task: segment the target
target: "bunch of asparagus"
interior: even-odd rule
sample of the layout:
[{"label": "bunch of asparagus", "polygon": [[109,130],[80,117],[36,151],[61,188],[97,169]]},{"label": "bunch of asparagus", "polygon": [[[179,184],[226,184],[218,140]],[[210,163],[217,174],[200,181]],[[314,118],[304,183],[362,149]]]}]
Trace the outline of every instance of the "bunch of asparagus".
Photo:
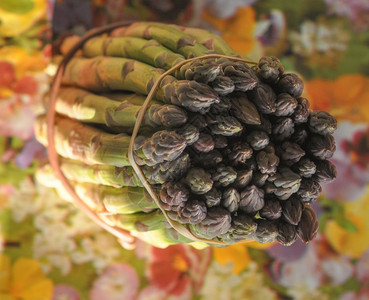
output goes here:
[{"label": "bunch of asparagus", "polygon": [[[332,134],[337,126],[336,120],[328,112],[311,110],[307,99],[302,97],[303,81],[295,74],[286,72],[276,57],[263,57],[254,65],[221,57],[217,58],[205,58],[188,62],[160,82],[159,88],[144,114],[139,133],[134,142],[134,158],[159,198],[160,206],[170,219],[184,225],[197,238],[229,244],[245,240],[255,240],[261,243],[276,241],[289,246],[299,237],[305,244],[315,237],[318,227],[317,216],[309,204],[316,201],[321,191],[320,182],[328,182],[336,178],[335,166],[328,160],[336,150]],[[144,188],[129,162],[128,147],[136,120],[148,93],[161,74],[186,59],[214,53],[239,57],[221,38],[204,30],[156,23],[136,23],[131,26],[115,30],[108,36],[94,37],[83,45],[83,56],[74,57],[66,67],[56,107],[58,115],[55,124],[55,144],[62,170],[74,186],[77,193],[95,210],[104,213],[108,223],[130,231],[135,235],[156,245],[165,245],[192,241],[171,229],[165,216]],[[37,172],[40,180],[52,186],[58,186],[50,166],[46,165]],[[36,124],[36,135],[43,144],[47,145],[45,116],[40,116]]]}]

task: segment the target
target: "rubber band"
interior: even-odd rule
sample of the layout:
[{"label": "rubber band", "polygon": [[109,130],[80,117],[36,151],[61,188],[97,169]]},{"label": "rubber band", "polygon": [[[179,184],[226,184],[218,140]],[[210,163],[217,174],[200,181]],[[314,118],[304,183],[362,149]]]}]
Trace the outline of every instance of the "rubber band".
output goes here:
[{"label": "rubber band", "polygon": [[[66,190],[72,197],[76,206],[81,210],[92,220],[104,229],[118,238],[121,245],[128,249],[132,249],[134,244],[135,239],[130,232],[108,224],[106,217],[110,215],[108,212],[97,212],[92,210],[78,195],[71,184],[62,171],[59,162],[59,158],[55,148],[54,132],[54,128],[56,112],[55,107],[60,86],[65,67],[70,60],[79,49],[91,38],[101,34],[110,32],[115,29],[132,25],[133,21],[127,21],[104,26],[90,31],[79,40],[68,52],[64,57],[59,66],[51,85],[50,98],[47,113],[47,125],[48,155],[51,167],[54,171],[56,176]],[[159,87],[159,85],[163,79],[187,63],[197,60],[212,58],[226,58],[233,61],[240,61],[249,64],[256,64],[256,62],[246,60],[242,58],[217,54],[204,55],[204,56],[187,59],[177,64],[162,74],[153,85],[144,102],[138,114],[129,145],[128,152],[128,159],[136,174],[143,184],[146,190],[153,199],[158,207],[164,215],[168,223],[180,234],[192,240],[213,245],[229,245],[224,242],[204,239],[195,235],[184,225],[170,219],[167,213],[161,206],[158,197],[156,193],[148,182],[141,169],[136,162],[133,155],[134,147],[134,141],[137,136],[140,127],[145,113],[150,102],[153,98]]]}]

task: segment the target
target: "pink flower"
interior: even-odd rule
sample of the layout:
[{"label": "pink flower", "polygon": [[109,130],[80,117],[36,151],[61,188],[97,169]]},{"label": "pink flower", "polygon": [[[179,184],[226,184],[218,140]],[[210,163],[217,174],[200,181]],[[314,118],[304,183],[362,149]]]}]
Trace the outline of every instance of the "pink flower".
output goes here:
[{"label": "pink flower", "polygon": [[368,28],[368,23],[367,21],[369,17],[369,2],[366,0],[349,0],[351,1],[343,0],[324,0],[328,7],[328,11],[330,14],[334,14],[348,18],[354,28],[358,30],[364,30]]},{"label": "pink flower", "polygon": [[323,281],[324,277],[321,268],[321,262],[316,248],[313,243],[307,244],[307,249],[304,255],[300,259],[282,264],[280,271],[280,283],[285,286],[290,288],[295,287],[302,286],[309,290],[313,291],[321,285]]},{"label": "pink flower", "polygon": [[369,288],[367,287],[362,287],[360,291],[356,294],[356,293],[352,291],[342,294],[339,300],[365,300],[369,299]]},{"label": "pink flower", "polygon": [[165,249],[161,249],[153,247],[151,249],[151,256],[149,260],[149,270],[148,268],[150,282],[158,288],[166,291],[170,295],[181,295],[190,287],[194,287],[197,293],[200,290],[203,280],[204,275],[210,262],[210,249],[197,250],[187,245],[174,245]]},{"label": "pink flower", "polygon": [[139,279],[137,275],[135,270],[130,266],[126,264],[122,263],[117,263],[111,266],[110,266],[96,279],[90,292],[90,299],[93,300],[109,299],[110,300],[128,300],[136,298],[139,284]]},{"label": "pink flower", "polygon": [[33,125],[35,117],[35,113],[31,105],[22,102],[13,97],[13,98],[0,101],[0,135],[8,137],[13,136],[18,137],[23,140],[27,140],[33,136]]},{"label": "pink flower", "polygon": [[331,160],[335,165],[337,169],[337,179],[331,183],[322,185],[323,191],[326,197],[343,201],[353,201],[361,197],[365,191],[366,185],[369,181],[369,165],[367,144],[369,132],[368,128],[364,125],[355,125],[349,122],[341,122],[338,128],[334,135],[336,142],[337,149],[335,154]]},{"label": "pink flower", "polygon": [[53,296],[52,300],[79,300],[81,299],[79,294],[75,289],[74,287],[67,285],[61,284],[59,284],[54,286]]},{"label": "pink flower", "polygon": [[360,258],[357,262],[356,265],[356,276],[360,282],[365,283],[369,282],[369,250],[367,250]]}]

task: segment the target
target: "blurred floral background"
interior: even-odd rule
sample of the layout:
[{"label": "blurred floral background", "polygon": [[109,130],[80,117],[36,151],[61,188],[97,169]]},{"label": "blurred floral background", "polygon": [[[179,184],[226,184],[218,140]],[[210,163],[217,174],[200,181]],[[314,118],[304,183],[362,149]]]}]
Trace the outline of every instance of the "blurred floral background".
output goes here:
[{"label": "blurred floral background", "polygon": [[[302,0],[288,1],[266,0],[73,0],[1,0],[0,5],[0,299],[8,300],[146,299],[331,299],[350,300],[369,299],[369,4],[368,0]],[[46,150],[34,139],[33,120],[42,109],[42,97],[49,88],[50,79],[48,70],[54,47],[67,35],[82,34],[91,28],[122,20],[151,20],[205,28],[222,36],[233,49],[255,60],[265,54],[279,57],[287,70],[299,73],[305,80],[305,91],[313,109],[327,110],[339,120],[339,127],[335,134],[337,150],[332,160],[337,167],[338,174],[337,181],[323,186],[323,194],[314,206],[319,215],[320,227],[318,237],[308,245],[297,242],[289,247],[273,244],[239,244],[224,248],[210,248],[197,250],[185,244],[159,249],[138,241],[135,250],[124,250],[113,236],[102,230],[69,203],[61,200],[55,192],[38,184],[33,175],[39,163],[47,158]]]}]

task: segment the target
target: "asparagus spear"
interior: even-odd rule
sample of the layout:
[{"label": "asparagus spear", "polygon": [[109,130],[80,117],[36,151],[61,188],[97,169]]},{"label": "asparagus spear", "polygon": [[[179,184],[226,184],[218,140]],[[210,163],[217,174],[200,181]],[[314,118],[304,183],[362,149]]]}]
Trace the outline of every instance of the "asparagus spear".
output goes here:
[{"label": "asparagus spear", "polygon": [[[128,166],[124,167],[119,167],[107,165],[88,165],[76,160],[61,158],[59,160],[61,169],[67,178],[73,181],[105,185],[119,188],[120,187],[141,187],[144,185],[135,173],[132,167]],[[163,184],[164,182],[179,179],[186,172],[190,165],[189,159],[189,155],[185,153],[175,160],[170,162],[161,163],[152,167],[148,166],[142,166],[142,170],[148,182],[153,185],[158,184]],[[52,173],[49,165],[45,165],[38,171],[46,175]]]},{"label": "asparagus spear", "polygon": [[[107,165],[88,165],[76,160],[61,158],[59,160],[61,169],[66,177],[70,180],[85,183],[89,183],[99,185],[104,185],[117,188],[126,187],[143,187],[142,183],[135,173],[132,167],[118,167]],[[42,167],[37,171],[45,177],[52,177],[52,171],[50,165],[46,165]]]},{"label": "asparagus spear", "polygon": [[[57,117],[55,124],[55,144],[57,152],[64,157],[79,160],[89,164],[103,164],[112,165],[120,167],[130,165],[128,157],[128,149],[131,136],[122,133],[117,135],[107,133],[71,119],[61,117]],[[173,131],[168,131],[164,130],[156,132],[150,139],[140,135],[136,138],[134,151],[136,162],[141,165],[153,165],[167,161],[171,161],[180,156],[186,146],[186,140]],[[45,116],[39,116],[35,123],[35,133],[39,141],[47,146],[46,129],[47,129]]]},{"label": "asparagus spear", "polygon": [[[159,68],[167,70],[186,59],[183,56],[168,49],[163,46],[156,40],[147,40],[136,37],[127,37],[96,37],[87,41],[83,48],[83,53],[85,57],[108,56],[130,58],[150,65]],[[215,63],[215,59],[212,58],[201,61],[190,62],[184,65],[178,70],[175,73],[175,77],[179,79],[195,80],[199,82],[207,83],[214,80],[220,71],[220,65]]]},{"label": "asparagus spear", "polygon": [[[78,178],[74,180],[70,180],[71,185],[73,186],[78,196],[92,209],[98,212],[103,212],[105,211],[116,214],[127,214],[139,212],[149,212],[158,207],[143,187],[123,187],[117,188],[110,186],[98,184],[82,182]],[[47,164],[38,169],[36,173],[36,178],[38,182],[45,186],[56,189],[63,198],[65,198],[66,192],[60,181],[56,177],[50,165]]]},{"label": "asparagus spear", "polygon": [[[96,92],[101,92],[115,90],[126,90],[147,95],[155,82],[163,72],[163,70],[155,68],[143,63],[130,59],[110,57],[96,57],[91,59],[81,58],[73,58],[66,67],[63,79],[64,84],[78,86]],[[158,90],[156,94],[156,98],[165,102],[186,107],[190,111],[205,113],[210,108],[211,104],[216,103],[220,101],[216,92],[207,85],[193,81],[181,80],[177,80],[171,76],[166,76],[161,82]]]},{"label": "asparagus spear", "polygon": [[[129,100],[133,94],[127,94],[122,97],[121,101],[115,101],[103,96],[97,95],[81,89],[73,87],[62,87],[59,92],[56,107],[57,112],[74,119],[93,123],[104,124],[110,128],[131,132],[137,120],[137,117],[141,106],[132,104]],[[164,127],[168,128],[182,126],[187,120],[187,115],[185,111],[177,106],[171,105],[164,105],[156,104],[153,100],[146,111],[142,122],[141,126],[158,127]],[[145,101],[145,96],[136,95],[132,98],[142,98],[138,101]]]},{"label": "asparagus spear", "polygon": [[217,53],[229,56],[234,56],[238,57],[240,56],[237,52],[233,51],[221,37],[206,30],[197,28],[185,27],[182,26],[170,25],[180,30],[184,33],[196,39],[196,41],[200,43],[208,49]]},{"label": "asparagus spear", "polygon": [[145,232],[140,232],[132,231],[131,234],[136,237],[156,247],[161,248],[165,248],[171,245],[187,243],[196,248],[201,249],[209,245],[201,242],[194,242],[191,240],[178,233],[175,229],[171,228],[161,228],[161,229]]},{"label": "asparagus spear", "polygon": [[162,69],[168,69],[186,59],[183,56],[168,49],[163,46],[157,41],[152,39],[148,40],[136,37],[130,37],[126,36],[124,37],[96,37],[89,40],[83,45],[83,54],[87,57],[106,56],[110,56],[130,58],[137,60]]},{"label": "asparagus spear", "polygon": [[136,22],[128,27],[119,29],[112,32],[112,36],[133,36],[148,39],[152,39],[156,40],[161,44],[173,51],[181,54],[187,58],[195,57],[213,53],[210,51],[204,46],[199,43],[192,37],[184,33],[180,30],[176,28],[168,26],[164,24],[157,23],[151,22]]},{"label": "asparagus spear", "polygon": [[126,214],[102,215],[105,221],[111,226],[121,228],[125,230],[132,231],[139,231],[143,232],[155,230],[165,228],[167,222],[165,217],[158,208],[154,211],[147,213],[140,212],[131,214]]}]

